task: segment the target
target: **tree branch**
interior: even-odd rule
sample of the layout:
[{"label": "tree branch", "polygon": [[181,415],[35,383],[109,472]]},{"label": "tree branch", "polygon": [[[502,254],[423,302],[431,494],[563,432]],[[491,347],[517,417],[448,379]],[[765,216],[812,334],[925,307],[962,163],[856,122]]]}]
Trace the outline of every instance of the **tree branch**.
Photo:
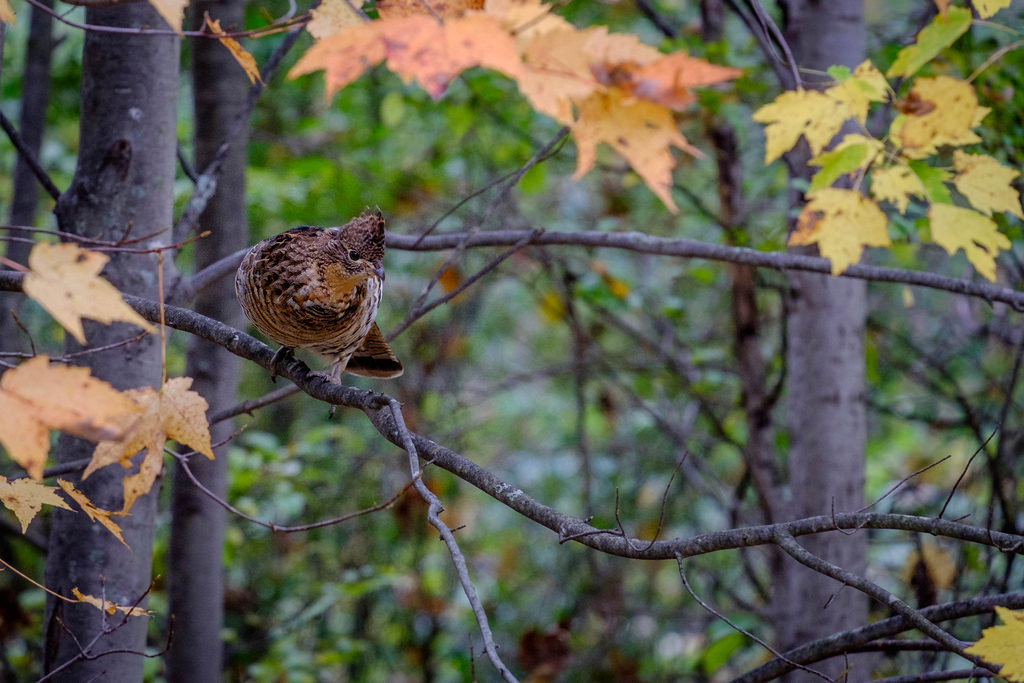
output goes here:
[{"label": "tree branch", "polygon": [[[595,231],[564,232],[548,231],[532,237],[531,244],[535,246],[579,246],[597,248],[615,248],[644,253],[685,258],[699,258],[723,262],[741,263],[763,268],[804,271],[831,274],[831,262],[824,258],[781,252],[763,252],[748,248],[705,243],[695,240],[664,238],[637,232],[612,233]],[[1015,310],[1024,311],[1024,293],[1001,286],[947,277],[926,272],[857,264],[850,267],[839,276],[874,281],[906,284],[957,293],[1010,304]],[[530,230],[497,230],[478,233],[472,236],[460,233],[422,237],[387,233],[388,248],[417,251],[434,251],[454,248],[463,243],[468,247],[511,246],[531,235]]]},{"label": "tree branch", "polygon": [[[718,551],[778,543],[778,534],[797,536],[841,530],[874,529],[900,530],[946,537],[993,547],[1005,553],[1024,554],[1024,536],[1002,532],[940,519],[896,514],[866,513],[844,513],[826,514],[787,522],[719,531],[652,543],[647,539],[628,539],[617,529],[599,529],[579,518],[562,513],[533,499],[523,491],[459,454],[420,435],[410,432],[413,444],[423,459],[455,475],[517,512],[567,538],[606,553],[635,559],[666,560],[689,557]],[[402,449],[403,437],[391,413],[390,402],[393,398],[385,394],[332,382],[321,373],[314,373],[300,359],[292,358],[277,365],[277,374],[292,381],[310,396],[328,404],[357,408],[365,413],[382,436]],[[274,351],[246,333],[186,309],[165,304],[163,314],[168,326],[206,339],[245,359],[271,371]],[[160,322],[161,314],[158,302],[125,294],[123,300],[150,322]],[[0,270],[0,291],[21,291],[22,273]]]}]

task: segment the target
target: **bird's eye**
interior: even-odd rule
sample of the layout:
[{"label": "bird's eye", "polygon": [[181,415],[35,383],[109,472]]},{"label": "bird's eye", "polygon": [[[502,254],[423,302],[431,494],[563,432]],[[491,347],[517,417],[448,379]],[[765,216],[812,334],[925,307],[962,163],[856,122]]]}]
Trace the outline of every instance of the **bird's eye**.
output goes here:
[{"label": "bird's eye", "polygon": [[362,258],[359,252],[354,250],[350,250],[348,254],[349,258],[353,261],[358,261]]}]

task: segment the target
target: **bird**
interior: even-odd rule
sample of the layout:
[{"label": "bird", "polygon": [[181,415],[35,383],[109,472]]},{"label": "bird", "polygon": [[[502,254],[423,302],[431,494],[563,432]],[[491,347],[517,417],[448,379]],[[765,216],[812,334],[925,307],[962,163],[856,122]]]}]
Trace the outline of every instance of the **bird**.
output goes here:
[{"label": "bird", "polygon": [[341,227],[299,226],[257,243],[244,256],[235,276],[235,291],[242,310],[258,331],[280,345],[272,360],[271,378],[276,378],[278,365],[296,349],[305,349],[333,363],[329,379],[338,382],[342,372],[373,378],[394,378],[403,374],[403,366],[388,344],[375,321],[382,295],[385,273],[382,262],[385,250],[385,218],[378,208],[368,209]]}]

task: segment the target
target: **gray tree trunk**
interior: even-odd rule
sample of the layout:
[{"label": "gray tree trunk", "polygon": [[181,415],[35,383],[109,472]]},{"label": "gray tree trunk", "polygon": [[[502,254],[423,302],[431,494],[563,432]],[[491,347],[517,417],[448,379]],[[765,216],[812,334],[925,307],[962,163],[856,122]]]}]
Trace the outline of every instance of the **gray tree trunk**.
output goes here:
[{"label": "gray tree trunk", "polygon": [[[863,505],[864,451],[866,436],[864,334],[866,307],[865,282],[806,273],[791,273],[788,318],[788,407],[790,499],[786,519],[856,510]],[[777,642],[782,649],[867,623],[867,597],[794,563],[786,562],[773,582]],[[822,72],[832,64],[857,65],[865,55],[862,0],[788,0],[784,2],[786,34],[800,67]],[[799,541],[813,553],[860,575],[866,568],[867,535],[830,533],[803,538]],[[868,680],[870,673],[863,662],[838,658],[814,667],[830,676],[841,677],[848,664],[854,666],[845,680]],[[788,160],[795,175],[807,176],[807,153],[791,155]],[[810,75],[801,72],[807,87],[814,87],[823,77]],[[800,671],[787,680],[821,680]]]},{"label": "gray tree trunk", "polygon": [[[167,661],[167,680],[172,683],[213,683],[222,680],[223,650],[220,635],[223,617],[224,586],[222,565],[225,511],[196,488],[176,462],[173,487],[171,543],[168,560],[170,611],[174,618],[174,639]],[[212,160],[239,110],[243,108],[248,88],[248,79],[226,49],[216,41],[193,42],[194,111],[195,115],[195,159],[198,172]],[[246,136],[233,141],[232,150],[222,168],[217,188],[200,219],[200,230],[210,230],[212,235],[196,244],[197,270],[248,244],[245,194]],[[189,342],[186,374],[194,378],[193,388],[207,399],[211,414],[235,405],[241,366],[240,359],[216,345],[194,337]],[[241,329],[246,325],[228,278],[200,293],[194,307],[197,312]],[[191,458],[189,467],[208,489],[223,497],[226,491],[227,468],[226,447],[215,448],[217,459]],[[206,10],[228,30],[242,25],[244,2],[240,0],[199,0],[194,9],[198,24]],[[214,444],[231,435],[231,422],[224,422],[211,428]]]},{"label": "gray tree trunk", "polygon": [[[65,231],[109,239],[153,233],[171,227],[175,154],[179,45],[177,37],[106,33],[87,31],[84,45],[79,157],[73,182],[56,206],[59,225]],[[47,555],[46,586],[68,596],[74,589],[123,604],[133,604],[145,595],[151,581],[152,544],[157,495],[155,490],[136,502],[129,516],[118,519],[131,550],[80,512],[55,511]],[[65,667],[51,680],[73,682],[100,680],[117,683],[137,683],[142,677],[144,652],[148,619],[111,617],[88,605],[65,603],[48,599],[44,668],[51,672],[80,655],[80,645],[94,655],[123,648],[128,654],[112,654]],[[159,338],[152,334],[139,342],[82,357],[94,374],[121,389],[160,384]],[[122,291],[152,298],[157,297],[157,260],[154,254],[115,253],[103,274]],[[125,27],[166,26],[146,2],[110,8],[89,8],[86,13],[87,24]],[[122,505],[123,468],[107,466],[83,481],[70,477],[99,507],[116,510]],[[88,324],[86,330],[90,346],[106,345],[135,336],[137,328],[121,324],[108,326]],[[91,455],[92,444],[64,437],[59,445],[58,462],[67,462]]]},{"label": "gray tree trunk", "polygon": [[[54,40],[52,34],[52,16],[43,9],[32,6],[23,77],[19,131],[27,148],[38,159],[41,147],[49,98],[50,68]],[[9,219],[13,226],[34,226],[39,202],[39,182],[27,161],[19,153],[15,166],[12,185],[12,198]],[[14,351],[19,345],[27,350],[28,344],[8,311],[20,312],[24,296],[20,294],[0,294],[0,338],[7,343],[6,350]],[[6,257],[25,265],[31,245],[20,240],[31,236],[27,233],[8,231],[9,236],[19,239],[10,241],[6,244]],[[52,0],[41,0],[45,7],[52,7]]]}]

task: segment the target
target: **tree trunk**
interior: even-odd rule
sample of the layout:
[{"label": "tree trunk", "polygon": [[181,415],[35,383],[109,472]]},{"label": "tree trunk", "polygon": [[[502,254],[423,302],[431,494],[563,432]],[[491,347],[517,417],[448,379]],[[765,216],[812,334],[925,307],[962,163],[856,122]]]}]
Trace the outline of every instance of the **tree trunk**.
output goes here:
[{"label": "tree trunk", "polygon": [[[222,680],[223,652],[220,634],[223,618],[224,583],[222,566],[225,510],[196,488],[176,462],[173,489],[171,542],[168,560],[170,611],[174,619],[174,638],[168,658],[167,680],[172,683],[214,683]],[[216,41],[202,40],[193,42],[193,60],[196,164],[199,171],[212,160],[246,98],[248,81],[228,51]],[[237,138],[221,171],[217,190],[200,219],[200,228],[212,233],[196,245],[197,270],[245,246],[248,241],[244,179],[246,160],[246,137]],[[186,374],[194,378],[193,388],[207,399],[211,414],[235,405],[241,366],[240,359],[215,345],[193,336],[189,343]],[[195,311],[241,329],[246,325],[228,279],[201,292],[195,304]],[[193,458],[188,466],[205,486],[222,498],[226,491],[227,470],[226,447],[215,449],[216,460]],[[207,10],[227,31],[242,24],[244,5],[242,0],[201,0],[195,6],[196,25]],[[215,444],[229,437],[233,425],[226,421],[212,427],[211,435]]]},{"label": "tree trunk", "polygon": [[[79,156],[73,183],[59,201],[56,210],[61,230],[108,239],[151,234],[171,227],[175,154],[179,45],[177,37],[87,32],[84,44]],[[129,606],[144,598],[151,581],[152,544],[157,495],[156,489],[136,502],[130,515],[119,519],[128,548],[81,512],[54,511],[46,570],[46,586],[62,595],[71,595],[73,588]],[[48,598],[44,669],[51,672],[79,656],[83,648],[93,655],[115,650],[129,651],[71,664],[51,680],[74,682],[96,680],[135,683],[141,680],[148,618],[121,619],[84,604],[70,604]],[[122,389],[159,384],[161,376],[159,338],[152,334],[141,341],[82,357],[95,375]],[[131,254],[114,252],[103,274],[122,291],[151,298],[157,298],[157,257],[153,254]],[[88,24],[128,27],[165,26],[157,13],[145,2],[109,8],[89,8],[85,17]],[[106,466],[83,481],[69,477],[99,507],[116,510],[122,505],[124,469]],[[106,345],[133,337],[139,331],[132,326],[87,324],[86,333],[91,347]],[[78,439],[62,438],[57,461],[67,462],[90,456],[93,446]],[[139,246],[157,246],[156,238]]]},{"label": "tree trunk", "polygon": [[[189,481],[182,468],[175,463],[170,548],[168,559],[170,606],[174,619],[174,640],[167,661],[168,682],[197,683],[221,681],[224,657],[220,637],[224,608],[223,553],[225,512]],[[197,41],[194,45],[193,73],[196,121],[196,164],[200,171],[214,158],[233,120],[244,107],[249,82],[228,51],[216,41]],[[210,237],[197,244],[195,268],[200,269],[249,243],[245,193],[246,137],[235,140],[218,179],[217,190],[200,219],[200,228],[210,230]],[[229,408],[238,401],[238,385],[242,367],[240,359],[216,345],[193,336],[189,341],[186,374],[195,380],[192,387],[209,401],[211,414]],[[227,279],[199,294],[195,310],[236,328],[245,328],[245,319]],[[189,462],[189,469],[215,494],[223,498],[227,487],[226,446],[220,446],[213,462],[200,457]],[[228,31],[243,24],[243,0],[200,0],[194,9],[198,18],[207,10]],[[231,422],[223,422],[210,429],[215,444],[231,435]]]},{"label": "tree trunk", "polygon": [[[866,303],[865,282],[806,273],[791,273],[787,333],[789,461],[790,498],[787,519],[857,510],[863,505],[865,425],[865,384],[864,335]],[[778,645],[785,649],[822,636],[863,625],[867,619],[867,597],[789,561],[774,582],[774,603]],[[855,65],[862,61],[865,47],[862,0],[790,0],[784,2],[786,35],[800,67],[821,73],[832,64]],[[800,541],[810,552],[860,575],[866,568],[867,534],[847,534],[832,533],[810,536]],[[838,658],[814,667],[827,675],[839,678],[850,664],[846,680],[867,680],[870,673],[863,662]],[[793,174],[808,177],[807,152],[788,157]],[[808,88],[820,83],[823,76],[808,76],[806,71],[801,73]],[[820,680],[804,672],[796,672],[789,681]]]},{"label": "tree trunk", "polygon": [[[19,132],[27,148],[38,159],[41,147],[49,98],[50,68],[53,47],[52,16],[42,8],[32,6],[29,33],[22,84],[21,110],[19,120]],[[16,226],[34,226],[38,206],[39,182],[26,160],[19,153],[13,175],[10,224]],[[16,351],[15,339],[27,350],[28,345],[9,311],[19,312],[24,298],[21,294],[0,294],[0,338],[7,341],[6,351]],[[7,242],[6,257],[24,265],[31,247],[28,243],[16,240]],[[27,238],[29,234],[7,230],[10,237]],[[45,7],[52,7],[53,0],[40,0]]]}]

